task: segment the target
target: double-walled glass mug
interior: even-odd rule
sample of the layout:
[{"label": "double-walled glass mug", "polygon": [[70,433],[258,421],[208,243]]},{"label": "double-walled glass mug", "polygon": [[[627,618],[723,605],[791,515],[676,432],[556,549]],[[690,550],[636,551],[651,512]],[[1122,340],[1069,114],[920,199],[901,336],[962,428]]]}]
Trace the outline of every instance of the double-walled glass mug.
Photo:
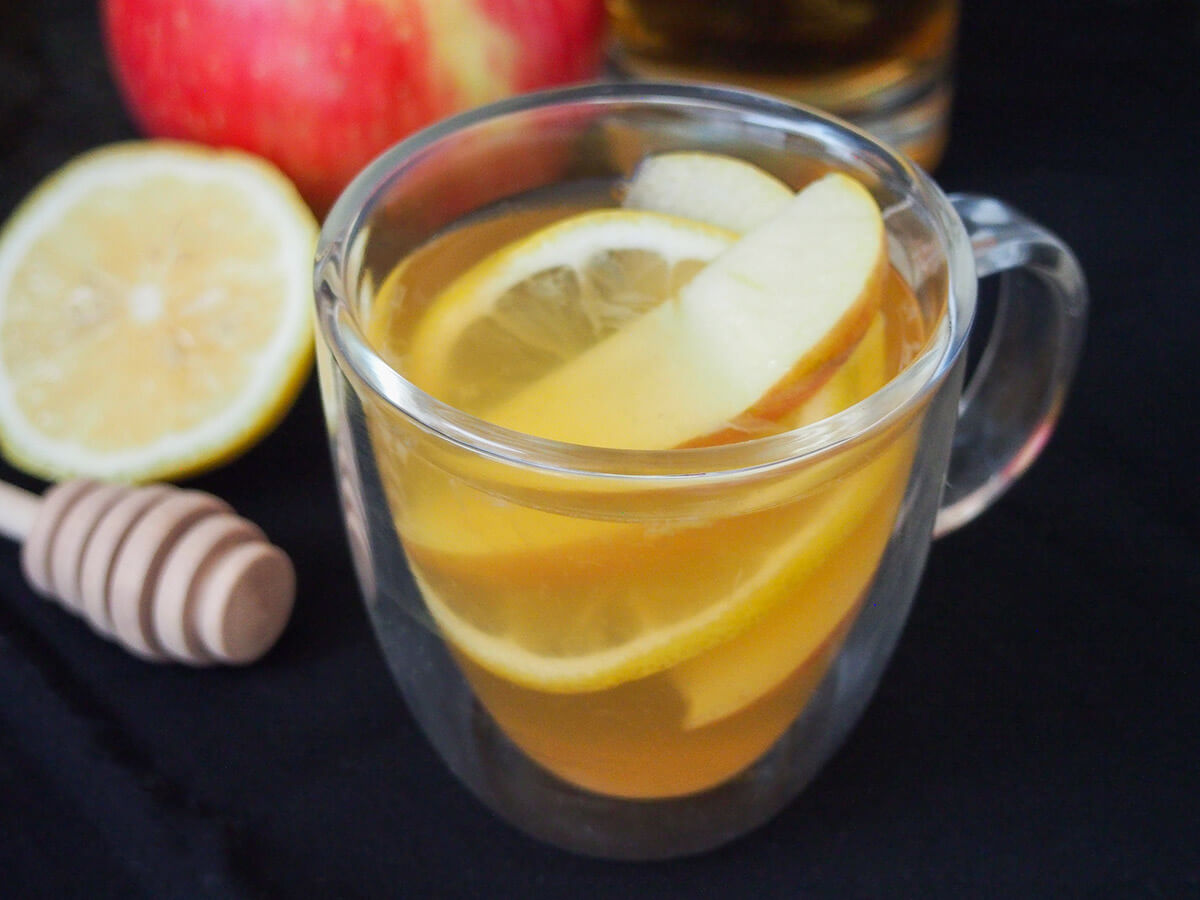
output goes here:
[{"label": "double-walled glass mug", "polygon": [[[532,835],[576,852],[617,858],[660,858],[702,851],[737,837],[771,817],[805,786],[848,733],[870,698],[903,627],[933,537],[958,527],[986,508],[1034,459],[1058,417],[1080,347],[1087,304],[1081,271],[1063,243],[998,200],[973,196],[946,197],[922,171],[866,134],[821,114],[755,94],[698,86],[609,83],[529,95],[466,113],[409,138],[372,163],[343,194],[324,225],[315,268],[322,394],[351,549],[377,637],[410,710],[450,769],[488,808]],[[565,342],[562,315],[585,270],[650,265],[633,250],[563,267],[572,239],[527,236],[582,209],[620,205],[623,187],[643,158],[675,150],[711,151],[753,162],[796,189],[828,172],[844,172],[865,186],[882,210],[889,266],[877,321],[810,400],[809,416],[744,440],[651,450],[569,444],[506,429],[474,413],[472,386],[518,375],[496,370],[513,346]],[[996,320],[967,390],[961,391],[979,277],[1002,271]],[[547,403],[544,415],[607,416],[623,404],[584,395]],[[614,372],[616,396],[636,406],[645,371]],[[523,272],[525,289],[481,300],[500,270]],[[557,363],[530,351],[533,392]],[[436,390],[419,387],[417,358],[448,380]]]}]

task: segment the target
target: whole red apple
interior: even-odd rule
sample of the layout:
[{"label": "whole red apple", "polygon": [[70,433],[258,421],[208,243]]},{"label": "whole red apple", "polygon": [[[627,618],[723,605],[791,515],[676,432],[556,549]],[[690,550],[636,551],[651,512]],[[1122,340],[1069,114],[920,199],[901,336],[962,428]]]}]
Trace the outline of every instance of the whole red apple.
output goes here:
[{"label": "whole red apple", "polygon": [[413,131],[451,113],[520,92],[595,76],[602,58],[603,0],[100,0],[110,63],[132,116],[147,134],[239,147],[270,159],[289,175],[316,210],[324,211],[358,170],[382,150]]}]

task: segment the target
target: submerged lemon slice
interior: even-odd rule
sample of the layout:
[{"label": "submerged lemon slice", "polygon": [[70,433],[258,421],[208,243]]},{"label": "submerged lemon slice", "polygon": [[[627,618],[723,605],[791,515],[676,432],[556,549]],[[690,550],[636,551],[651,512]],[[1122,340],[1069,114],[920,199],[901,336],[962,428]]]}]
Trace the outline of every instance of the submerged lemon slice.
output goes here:
[{"label": "submerged lemon slice", "polygon": [[81,156],[50,177],[16,211],[0,235],[0,439],[10,460],[33,474],[53,478],[75,475],[130,481],[177,477],[225,462],[267,432],[287,410],[309,372],[312,350],[310,267],[318,226],[292,185],[271,165],[246,154],[164,141],[138,141],[110,146]]},{"label": "submerged lemon slice", "polygon": [[[744,631],[804,586],[810,576],[833,555],[875,509],[881,497],[903,479],[910,455],[897,447],[877,457],[809,509],[791,535],[759,555],[751,570],[730,572],[727,566],[711,566],[726,583],[715,589],[705,581],[710,568],[696,550],[721,553],[720,542],[753,540],[756,533],[731,522],[711,534],[708,548],[683,540],[678,548],[664,547],[656,565],[675,574],[638,594],[630,592],[619,605],[611,598],[598,605],[589,604],[584,584],[559,596],[549,590],[534,603],[514,592],[505,598],[495,588],[483,608],[472,603],[469,595],[456,593],[453,574],[413,566],[431,615],[452,645],[480,666],[516,684],[544,691],[567,693],[600,690],[668,669]],[[719,598],[696,606],[696,598],[711,591]],[[779,677],[773,666],[759,681],[768,684]],[[700,692],[685,686],[690,676],[679,679],[686,697]],[[620,573],[596,571],[597,579],[620,578]],[[556,562],[547,557],[540,564],[552,570]],[[722,713],[693,713],[710,720]]]},{"label": "submerged lemon slice", "polygon": [[582,352],[674,294],[706,263],[728,248],[737,235],[720,228],[654,212],[604,209],[575,215],[510,244],[480,262],[448,286],[429,309],[413,335],[405,372],[413,382],[439,399],[475,414]]}]

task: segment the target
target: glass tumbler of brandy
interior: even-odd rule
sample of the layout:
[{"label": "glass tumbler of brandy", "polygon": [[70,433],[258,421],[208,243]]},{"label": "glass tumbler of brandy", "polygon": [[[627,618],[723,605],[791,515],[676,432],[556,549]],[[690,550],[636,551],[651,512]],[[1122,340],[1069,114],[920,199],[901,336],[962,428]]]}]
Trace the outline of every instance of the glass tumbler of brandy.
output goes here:
[{"label": "glass tumbler of brandy", "polygon": [[930,170],[939,162],[946,140],[951,94],[951,67],[959,8],[958,0],[607,0],[614,66],[626,76],[643,79],[717,82],[765,92],[817,107],[854,122]]}]

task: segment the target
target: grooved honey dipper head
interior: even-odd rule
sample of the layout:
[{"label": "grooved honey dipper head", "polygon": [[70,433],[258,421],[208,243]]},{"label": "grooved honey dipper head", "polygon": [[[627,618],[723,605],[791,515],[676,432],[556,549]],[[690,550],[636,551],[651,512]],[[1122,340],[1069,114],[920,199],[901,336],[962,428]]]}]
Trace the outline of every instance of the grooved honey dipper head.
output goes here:
[{"label": "grooved honey dipper head", "polygon": [[294,568],[285,553],[268,542],[259,528],[235,515],[225,502],[205,493],[162,485],[130,488],[77,479],[55,486],[46,493],[22,551],[22,564],[30,584],[88,621],[98,633],[111,638],[144,659],[203,665],[214,663],[242,664],[257,660],[276,642],[290,617],[295,591]]}]

